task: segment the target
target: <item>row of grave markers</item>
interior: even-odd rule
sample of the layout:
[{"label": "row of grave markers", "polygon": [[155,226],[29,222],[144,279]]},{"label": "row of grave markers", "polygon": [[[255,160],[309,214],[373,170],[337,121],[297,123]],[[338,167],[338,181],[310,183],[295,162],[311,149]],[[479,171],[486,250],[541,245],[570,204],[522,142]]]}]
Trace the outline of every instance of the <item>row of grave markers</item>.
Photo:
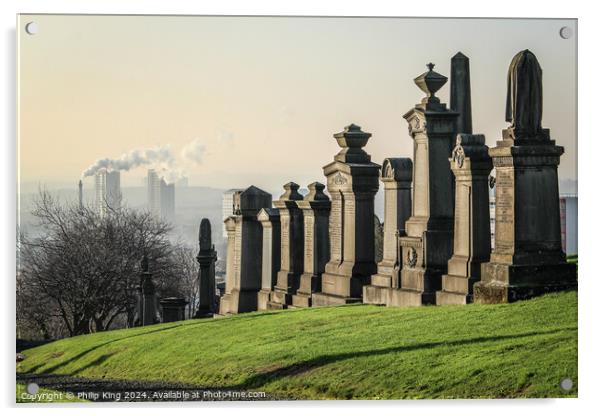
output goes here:
[{"label": "row of grave markers", "polygon": [[[201,303],[197,316],[225,315],[258,310],[333,305],[359,302],[393,306],[510,302],[577,286],[576,266],[567,263],[561,244],[558,180],[557,168],[564,150],[550,139],[549,130],[542,128],[542,72],[534,53],[524,49],[514,57],[509,68],[506,119],[510,123],[493,149],[486,146],[484,135],[472,133],[469,59],[460,52],[451,59],[450,109],[435,94],[448,80],[433,70],[434,64],[414,81],[426,96],[404,115],[414,147],[412,158],[387,158],[380,167],[363,148],[372,136],[353,123],[334,136],[341,149],[323,169],[327,186],[317,182],[308,185],[309,192],[304,198],[298,191],[300,185],[290,182],[283,186],[285,191],[278,200],[272,202],[270,194],[254,186],[234,194],[234,215],[225,220],[228,238],[225,294],[215,300],[214,250],[208,220],[201,224],[199,262]],[[379,187],[379,178],[385,189],[385,212],[382,262],[375,263],[374,197]],[[496,206],[495,245],[491,250],[489,207],[490,171],[496,167],[495,190]],[[327,187],[330,198],[323,192]]]}]

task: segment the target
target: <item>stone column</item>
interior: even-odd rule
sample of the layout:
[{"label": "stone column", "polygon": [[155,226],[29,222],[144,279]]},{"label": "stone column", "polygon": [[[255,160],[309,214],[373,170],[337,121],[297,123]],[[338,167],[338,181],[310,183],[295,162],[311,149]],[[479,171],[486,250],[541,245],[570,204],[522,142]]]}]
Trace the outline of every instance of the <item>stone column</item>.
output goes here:
[{"label": "stone column", "polygon": [[542,71],[535,55],[528,50],[523,50],[514,57],[509,68],[506,119],[511,125],[503,131],[503,138],[489,152],[496,170],[496,183],[495,242],[490,261],[482,265],[481,281],[474,285],[474,303],[500,303],[529,298],[546,292],[563,290],[577,287],[576,266],[567,263],[561,240],[557,166],[565,149],[550,139],[549,130],[541,127],[543,102],[542,87]]},{"label": "stone column", "polygon": [[217,253],[212,243],[211,232],[211,224],[207,218],[203,218],[200,225],[199,232],[199,252],[197,256],[197,260],[199,264],[199,306],[194,318],[213,317],[213,314],[217,312],[216,292],[215,283],[215,263],[217,259]]},{"label": "stone column", "polygon": [[219,315],[225,315],[229,313],[230,307],[231,293],[235,283],[234,269],[235,247],[235,239],[236,223],[235,216],[229,216],[224,222],[225,227],[227,234],[227,244],[226,267],[225,292],[219,301]]},{"label": "stone column", "polygon": [[142,312],[140,321],[142,326],[152,325],[158,322],[156,310],[156,293],[155,286],[152,280],[152,275],[149,271],[149,267],[148,258],[144,255],[141,265],[142,272],[141,275],[142,301]]},{"label": "stone column", "polygon": [[258,310],[267,310],[270,294],[277,282],[278,271],[280,270],[281,260],[280,256],[281,244],[280,238],[281,234],[280,225],[280,213],[278,209],[272,208],[264,208],[259,211],[257,217],[263,228],[262,259],[262,282],[261,289],[258,294]]},{"label": "stone column", "polygon": [[319,306],[361,302],[362,287],[369,283],[370,276],[376,272],[374,241],[374,196],[378,189],[379,165],[371,162],[371,157],[362,149],[367,143],[372,134],[361,131],[359,126],[352,124],[344,128],[343,132],[334,135],[341,149],[332,162],[323,168],[332,202],[329,220],[330,250],[330,259],[322,276],[322,291],[312,295],[312,305]]},{"label": "stone column", "polygon": [[451,60],[450,101],[450,109],[459,114],[457,121],[457,125],[456,132],[463,133],[472,134],[471,97],[469,58],[459,51]]},{"label": "stone column", "polygon": [[183,298],[171,297],[167,297],[169,298],[164,298],[159,301],[162,309],[162,322],[165,323],[174,322],[178,321],[185,320],[185,309],[188,302]]},{"label": "stone column", "polygon": [[321,291],[321,277],[329,257],[329,236],[328,232],[331,203],[328,196],[323,193],[325,186],[317,181],[308,185],[309,192],[302,201],[297,201],[298,207],[302,210],[304,223],[304,257],[303,272],[297,292],[293,297],[293,307],[310,307],[312,303],[312,294]]},{"label": "stone column", "polygon": [[441,277],[447,270],[447,262],[452,255],[453,235],[454,183],[448,160],[454,146],[457,117],[458,113],[449,110],[434,94],[446,83],[447,78],[433,71],[434,64],[428,64],[429,70],[414,80],[416,84],[426,95],[422,102],[404,115],[409,127],[409,132],[414,142],[414,179],[412,204],[412,215],[406,223],[406,236],[400,237],[402,265],[400,289],[391,289],[389,304],[396,306],[415,306],[435,303],[435,292],[441,289]]},{"label": "stone column", "polygon": [[262,273],[262,225],[257,219],[257,215],[262,208],[269,208],[271,204],[271,195],[255,186],[251,186],[245,190],[234,195],[235,219],[233,266],[233,285],[228,303],[228,313],[233,314],[257,310],[258,293],[263,285],[261,279]]},{"label": "stone column", "polygon": [[289,182],[283,186],[285,191],[278,200],[273,202],[274,207],[278,209],[280,213],[281,235],[281,265],[278,274],[277,283],[270,297],[269,309],[283,309],[292,304],[292,297],[296,292],[299,287],[300,276],[303,272],[303,213],[298,207],[296,202],[304,198],[298,191],[299,185],[293,182]]},{"label": "stone column", "polygon": [[489,188],[488,179],[492,168],[492,164],[483,135],[459,134],[450,161],[452,171],[455,177],[455,218],[453,255],[448,264],[448,273],[442,277],[442,290],[437,292],[436,299],[438,305],[447,304],[464,304],[472,302],[473,284],[481,278],[481,264],[489,260],[491,245],[489,206]]},{"label": "stone column", "polygon": [[405,235],[405,223],[411,214],[411,193],[413,164],[410,158],[386,158],[383,163],[381,171],[381,178],[385,191],[385,207],[383,253],[383,260],[377,264],[377,274],[371,276],[371,284],[363,287],[363,302],[370,304],[387,304],[389,292],[388,288],[400,286],[400,270],[397,245],[399,236]]}]

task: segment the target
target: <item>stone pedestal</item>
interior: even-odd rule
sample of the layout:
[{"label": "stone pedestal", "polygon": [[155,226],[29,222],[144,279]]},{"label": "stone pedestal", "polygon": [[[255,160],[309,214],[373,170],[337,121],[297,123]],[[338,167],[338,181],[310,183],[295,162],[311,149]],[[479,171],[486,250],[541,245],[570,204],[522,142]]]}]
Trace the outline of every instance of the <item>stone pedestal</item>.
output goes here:
[{"label": "stone pedestal", "polygon": [[370,276],[376,272],[374,241],[374,196],[378,189],[379,165],[371,162],[371,157],[362,149],[371,137],[370,133],[363,132],[359,126],[351,124],[342,132],[334,135],[341,149],[332,162],[324,167],[324,173],[327,178],[327,187],[332,200],[329,221],[330,249],[330,259],[322,276],[322,285],[321,292],[312,295],[312,306],[330,305],[336,305],[361,301],[362,287],[369,283]]},{"label": "stone pedestal", "polygon": [[164,298],[159,301],[162,309],[162,322],[166,323],[178,321],[185,320],[185,309],[188,303],[184,298],[168,297],[169,298]]},{"label": "stone pedestal", "polygon": [[449,158],[454,147],[456,126],[458,113],[451,111],[433,94],[446,83],[447,78],[433,71],[433,64],[428,64],[429,70],[413,81],[428,95],[404,116],[408,123],[410,133],[414,142],[414,179],[412,205],[412,215],[405,224],[406,236],[400,237],[400,245],[402,264],[400,289],[391,289],[388,304],[395,306],[416,306],[435,303],[435,292],[441,289],[441,277],[447,270],[447,262],[452,255],[453,233],[454,186],[453,176],[449,167]]},{"label": "stone pedestal", "polygon": [[385,191],[385,207],[383,253],[383,260],[377,264],[377,273],[371,277],[371,284],[363,287],[363,303],[386,305],[389,294],[389,288],[393,287],[398,288],[400,284],[400,268],[398,244],[398,237],[405,235],[405,223],[411,214],[411,192],[413,164],[410,158],[386,158],[383,163],[381,171],[381,178]]},{"label": "stone pedestal", "polygon": [[262,261],[262,287],[258,294],[258,310],[267,310],[270,294],[277,282],[277,277],[281,262],[280,252],[281,246],[280,213],[278,209],[272,208],[264,208],[259,212],[257,217],[263,228]]},{"label": "stone pedestal", "polygon": [[300,277],[303,272],[303,251],[304,247],[303,240],[303,213],[298,207],[296,202],[304,198],[298,191],[299,185],[293,182],[290,182],[284,185],[285,192],[281,195],[279,199],[273,202],[275,208],[279,210],[280,214],[281,244],[281,264],[277,278],[277,282],[270,296],[270,300],[268,304],[268,309],[282,309],[292,304],[292,297],[296,292],[299,287],[300,281]]},{"label": "stone pedestal", "polygon": [[303,274],[301,275],[299,288],[293,298],[292,303],[294,307],[310,307],[312,303],[312,294],[321,291],[321,277],[330,254],[328,229],[329,225],[329,217],[331,204],[329,198],[324,193],[325,186],[317,182],[308,185],[309,192],[302,201],[296,201],[303,214],[304,224],[304,261]]},{"label": "stone pedestal", "polygon": [[557,166],[564,149],[550,139],[549,130],[541,127],[543,102],[542,93],[542,72],[535,56],[526,49],[515,56],[509,68],[506,119],[512,125],[503,131],[503,138],[489,152],[496,170],[496,205],[495,246],[489,262],[482,265],[481,281],[474,285],[474,303],[500,303],[529,298],[547,292],[575,288],[577,284],[575,265],[567,264],[561,241]]},{"label": "stone pedestal", "polygon": [[271,195],[255,186],[251,186],[245,190],[234,194],[234,222],[234,230],[233,247],[230,247],[230,236],[232,224],[226,223],[229,239],[228,255],[232,251],[233,257],[231,265],[228,257],[227,272],[227,285],[226,292],[220,305],[220,314],[233,314],[257,310],[258,293],[261,289],[262,261],[262,225],[257,219],[257,215],[260,210],[271,206]]},{"label": "stone pedestal", "polygon": [[224,294],[220,297],[219,304],[219,314],[224,315],[228,314],[230,309],[231,292],[234,287],[235,283],[234,268],[235,246],[236,216],[230,216],[224,220],[224,225],[227,235],[226,273],[225,286]]},{"label": "stone pedestal", "polygon": [[207,218],[203,218],[200,225],[199,232],[199,252],[197,256],[197,260],[199,264],[199,271],[198,275],[199,281],[199,306],[194,318],[200,318],[213,317],[214,313],[217,313],[217,302],[215,282],[215,263],[217,259],[217,253],[211,239],[211,224]]},{"label": "stone pedestal", "polygon": [[442,277],[442,290],[437,292],[436,299],[438,305],[449,304],[464,304],[472,302],[473,284],[481,279],[481,264],[489,260],[491,245],[489,206],[489,186],[488,179],[492,168],[492,164],[483,135],[459,134],[450,161],[452,171],[455,177],[455,214],[453,255],[448,264],[448,273]]}]

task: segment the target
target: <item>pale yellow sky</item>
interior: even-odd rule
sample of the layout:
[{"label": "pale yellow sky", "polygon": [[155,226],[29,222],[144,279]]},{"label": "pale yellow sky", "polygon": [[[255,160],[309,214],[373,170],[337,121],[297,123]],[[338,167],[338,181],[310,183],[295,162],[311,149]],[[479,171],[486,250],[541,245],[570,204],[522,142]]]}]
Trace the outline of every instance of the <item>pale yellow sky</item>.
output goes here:
[{"label": "pale yellow sky", "polygon": [[[173,154],[172,167],[187,172],[191,184],[227,188],[254,185],[272,190],[291,180],[303,185],[323,180],[322,169],[339,149],[331,135],[352,122],[374,134],[366,148],[378,164],[386,157],[411,156],[411,142],[402,115],[423,97],[412,79],[426,70],[425,63],[435,62],[435,70],[449,77],[449,59],[460,50],[470,58],[474,132],[486,134],[488,144],[492,147],[506,125],[504,114],[507,67],[515,53],[528,48],[538,56],[544,75],[544,126],[551,129],[552,138],[566,149],[559,168],[560,178],[576,179],[576,35],[567,41],[558,36],[561,26],[576,28],[575,20],[288,18],[22,15],[19,20],[19,173],[22,182],[76,182],[86,168],[100,158],[117,158],[129,151],[167,145]],[[122,173],[122,183],[140,185],[146,166]],[[24,25],[35,20],[39,30],[34,36],[24,33]],[[444,102],[449,102],[447,85],[438,94]]]}]

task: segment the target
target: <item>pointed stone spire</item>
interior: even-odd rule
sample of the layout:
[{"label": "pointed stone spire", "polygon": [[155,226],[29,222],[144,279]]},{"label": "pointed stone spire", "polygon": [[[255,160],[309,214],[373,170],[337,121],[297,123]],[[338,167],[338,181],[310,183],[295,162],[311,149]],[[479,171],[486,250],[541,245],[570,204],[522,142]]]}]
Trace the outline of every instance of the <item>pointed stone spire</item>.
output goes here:
[{"label": "pointed stone spire", "polygon": [[450,109],[459,113],[457,124],[457,132],[460,133],[472,134],[471,96],[470,74],[469,63],[469,58],[459,51],[451,60],[450,102]]}]

